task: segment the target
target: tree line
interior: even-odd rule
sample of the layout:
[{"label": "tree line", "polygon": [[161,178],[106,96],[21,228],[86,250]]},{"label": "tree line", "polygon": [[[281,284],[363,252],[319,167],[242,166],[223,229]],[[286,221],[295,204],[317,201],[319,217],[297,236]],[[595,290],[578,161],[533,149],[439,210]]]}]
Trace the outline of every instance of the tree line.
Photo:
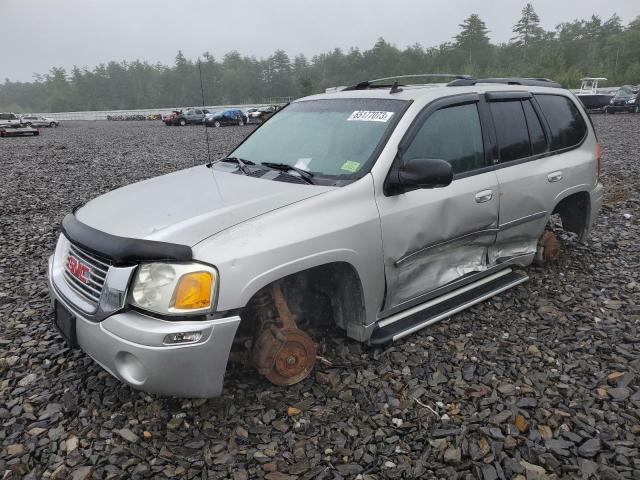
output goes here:
[{"label": "tree line", "polygon": [[194,62],[179,51],[172,66],[138,60],[101,64],[92,69],[74,67],[69,73],[63,68],[55,67],[45,74],[37,74],[33,82],[14,82],[7,79],[0,86],[0,111],[41,112],[130,109],[198,105],[202,103],[200,77],[201,73],[206,104],[260,103],[275,97],[298,97],[324,91],[326,87],[355,84],[365,80],[401,74],[440,72],[467,74],[475,76],[527,76],[552,78],[570,89],[579,86],[579,79],[584,76],[603,76],[609,78],[609,85],[640,84],[640,16],[625,26],[617,15],[605,20],[598,16],[559,24],[552,32],[541,28],[539,17],[531,4],[527,4],[513,27],[513,39],[496,45],[490,42],[486,23],[476,14],[472,14],[459,25],[460,31],[452,40],[429,49],[417,44],[400,49],[381,38],[368,50],[352,48],[345,52],[339,48],[308,58],[303,53],[291,58],[284,50],[278,50],[267,58],[246,57],[233,50],[219,59],[207,52]]}]

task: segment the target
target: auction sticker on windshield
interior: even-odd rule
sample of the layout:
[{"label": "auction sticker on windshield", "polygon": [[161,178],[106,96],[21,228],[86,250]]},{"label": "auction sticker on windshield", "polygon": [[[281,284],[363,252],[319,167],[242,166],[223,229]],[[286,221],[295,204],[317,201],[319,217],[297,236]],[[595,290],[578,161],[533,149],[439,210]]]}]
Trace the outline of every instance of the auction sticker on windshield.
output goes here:
[{"label": "auction sticker on windshield", "polygon": [[346,119],[349,121],[366,121],[383,122],[387,122],[392,116],[394,112],[380,111],[355,111]]},{"label": "auction sticker on windshield", "polygon": [[341,170],[344,170],[349,172],[354,173],[360,168],[360,164],[359,162],[351,161],[347,161],[341,166]]}]

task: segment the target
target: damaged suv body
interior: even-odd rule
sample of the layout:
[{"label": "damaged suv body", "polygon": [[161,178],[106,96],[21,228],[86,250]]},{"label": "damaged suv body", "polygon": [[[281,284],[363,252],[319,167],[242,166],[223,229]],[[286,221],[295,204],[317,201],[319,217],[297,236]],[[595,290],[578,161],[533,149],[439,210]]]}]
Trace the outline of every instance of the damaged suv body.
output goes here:
[{"label": "damaged suv body", "polygon": [[304,379],[314,366],[319,328],[343,330],[349,337],[374,346],[394,341],[527,280],[523,268],[535,260],[556,257],[559,244],[546,228],[551,216],[558,213],[564,228],[585,239],[600,207],[604,190],[598,179],[600,156],[594,129],[578,99],[551,81],[522,79],[473,79],[464,77],[445,84],[414,85],[368,82],[336,92],[304,98],[290,104],[253,132],[227,158],[130,185],[98,197],[66,216],[54,255],[48,261],[56,324],[71,346],[81,348],[113,375],[134,387],[159,394],[206,397],[220,394],[229,355],[247,357],[273,384],[288,385]]}]

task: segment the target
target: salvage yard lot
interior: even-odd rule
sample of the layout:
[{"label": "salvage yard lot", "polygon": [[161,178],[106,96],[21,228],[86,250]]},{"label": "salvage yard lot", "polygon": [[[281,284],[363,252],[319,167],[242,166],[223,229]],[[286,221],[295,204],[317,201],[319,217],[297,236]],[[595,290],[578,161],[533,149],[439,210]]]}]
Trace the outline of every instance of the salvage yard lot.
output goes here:
[{"label": "salvage yard lot", "polygon": [[[76,206],[115,187],[207,161],[202,127],[170,128],[158,122],[70,122],[34,138],[0,138],[0,469],[27,478],[235,478],[301,479],[322,478],[566,478],[640,478],[640,136],[640,115],[593,116],[603,151],[603,180],[606,189],[605,204],[587,246],[567,240],[560,262],[544,268],[530,267],[530,281],[385,349],[371,349],[337,335],[324,343],[320,352],[325,359],[310,378],[290,388],[273,387],[247,366],[231,365],[222,398],[207,400],[163,398],[138,392],[112,378],[83,353],[67,351],[54,329],[45,280],[46,258],[52,253],[62,217]],[[212,158],[223,156],[254,127],[210,128]]]}]

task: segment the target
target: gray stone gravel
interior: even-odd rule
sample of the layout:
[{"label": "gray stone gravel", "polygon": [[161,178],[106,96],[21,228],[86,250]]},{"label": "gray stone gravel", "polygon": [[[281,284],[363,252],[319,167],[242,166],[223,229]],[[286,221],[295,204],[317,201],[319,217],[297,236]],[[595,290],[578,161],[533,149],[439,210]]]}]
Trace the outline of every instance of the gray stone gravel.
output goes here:
[{"label": "gray stone gravel", "polygon": [[[594,116],[603,149],[603,178],[608,192],[589,247],[566,238],[559,264],[528,269],[531,281],[385,349],[371,349],[340,337],[327,339],[321,352],[334,366],[321,365],[310,379],[288,389],[271,386],[246,366],[231,366],[222,398],[207,400],[161,398],[132,390],[114,379],[83,353],[68,351],[54,330],[45,281],[46,258],[52,251],[62,216],[75,206],[113,188],[206,160],[202,128],[168,128],[158,122],[70,123],[58,129],[44,130],[39,138],[0,138],[0,475],[4,478],[110,479],[115,478],[231,478],[236,479],[389,478],[506,479],[563,478],[640,478],[640,180],[640,115]],[[253,127],[210,129],[213,155],[223,155]]]}]

